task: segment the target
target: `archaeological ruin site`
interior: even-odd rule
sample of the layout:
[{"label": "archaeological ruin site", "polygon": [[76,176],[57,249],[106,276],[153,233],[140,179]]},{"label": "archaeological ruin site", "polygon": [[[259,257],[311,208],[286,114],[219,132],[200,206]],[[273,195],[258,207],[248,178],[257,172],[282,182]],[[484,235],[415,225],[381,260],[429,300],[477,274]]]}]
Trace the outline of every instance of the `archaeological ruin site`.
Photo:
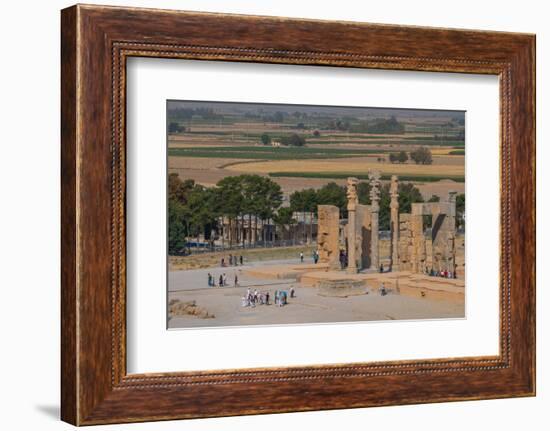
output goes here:
[{"label": "archaeological ruin site", "polygon": [[464,235],[457,239],[456,220],[456,193],[450,190],[447,200],[441,202],[413,203],[411,213],[400,213],[398,198],[399,179],[395,174],[391,178],[390,190],[391,202],[390,238],[381,239],[379,229],[380,173],[372,172],[369,176],[371,205],[358,204],[357,187],[358,179],[351,177],[347,179],[347,219],[340,218],[339,208],[332,205],[318,205],[318,218],[317,248],[320,263],[312,265],[285,265],[251,269],[246,272],[256,277],[293,278],[303,285],[318,288],[318,294],[324,296],[345,297],[364,294],[366,287],[376,291],[383,284],[386,291],[407,296],[443,300],[464,301]]},{"label": "archaeological ruin site", "polygon": [[178,328],[465,318],[465,247],[466,217],[465,146],[466,126],[465,111],[194,101],[171,101],[167,107],[168,225],[167,237],[168,269],[168,328]]}]

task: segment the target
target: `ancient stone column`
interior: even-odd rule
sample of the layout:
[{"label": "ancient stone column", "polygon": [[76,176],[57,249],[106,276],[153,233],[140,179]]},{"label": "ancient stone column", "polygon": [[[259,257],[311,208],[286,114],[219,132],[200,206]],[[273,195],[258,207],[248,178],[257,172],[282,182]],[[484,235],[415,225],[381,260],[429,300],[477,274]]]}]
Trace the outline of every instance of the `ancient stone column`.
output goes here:
[{"label": "ancient stone column", "polygon": [[376,171],[369,173],[369,177],[371,189],[370,191],[371,207],[371,269],[378,271],[380,266],[379,255],[379,211],[380,189],[379,191],[380,183],[380,173]]},{"label": "ancient stone column", "polygon": [[448,248],[450,252],[449,261],[450,270],[454,274],[456,271],[456,249],[455,245],[456,233],[456,191],[450,191],[448,198],[450,205],[449,223],[448,240]]},{"label": "ancient stone column", "polygon": [[348,231],[348,262],[347,273],[357,273],[356,250],[356,208],[358,203],[357,188],[358,179],[349,177],[347,181],[347,194],[348,202],[347,206],[348,214],[348,223],[347,227]]},{"label": "ancient stone column", "polygon": [[390,201],[391,215],[391,271],[399,271],[399,223],[399,213],[398,190],[398,178],[396,175],[392,175],[391,180],[390,191],[391,203]]}]

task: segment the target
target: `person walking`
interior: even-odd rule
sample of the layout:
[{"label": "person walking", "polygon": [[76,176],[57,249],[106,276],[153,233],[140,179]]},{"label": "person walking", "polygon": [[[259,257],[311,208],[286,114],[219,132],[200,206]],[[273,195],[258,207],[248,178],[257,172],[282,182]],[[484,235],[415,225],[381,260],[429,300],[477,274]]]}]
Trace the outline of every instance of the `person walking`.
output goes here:
[{"label": "person walking", "polygon": [[212,277],[211,273],[208,273],[208,286],[211,287],[212,285]]},{"label": "person walking", "polygon": [[219,287],[223,287],[223,276],[224,275],[220,274],[219,279]]},{"label": "person walking", "polygon": [[240,264],[242,267],[243,263],[243,257],[244,256],[240,255]]},{"label": "person walking", "polygon": [[234,278],[234,286],[237,287],[238,285],[238,277],[237,273],[235,273]]},{"label": "person walking", "polygon": [[304,256],[303,252],[300,252],[300,260],[302,264],[304,261]]}]

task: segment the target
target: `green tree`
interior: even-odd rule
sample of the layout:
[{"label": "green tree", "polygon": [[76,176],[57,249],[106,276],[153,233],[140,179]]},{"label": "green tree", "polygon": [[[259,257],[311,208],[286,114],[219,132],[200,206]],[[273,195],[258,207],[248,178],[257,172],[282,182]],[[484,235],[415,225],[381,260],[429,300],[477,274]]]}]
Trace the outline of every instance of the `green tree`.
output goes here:
[{"label": "green tree", "polygon": [[284,114],[283,112],[277,111],[274,115],[274,121],[278,123],[282,123],[284,120]]},{"label": "green tree", "polygon": [[243,201],[242,196],[242,182],[240,176],[231,176],[224,178],[217,183],[219,204],[220,210],[220,215],[227,218],[228,222],[228,228],[229,246],[232,247],[236,238],[237,230],[237,219],[240,214],[242,214]]},{"label": "green tree", "polygon": [[[322,205],[333,205],[339,208],[341,213],[347,211],[347,202],[346,191],[345,187],[340,186],[334,182],[329,182],[317,191],[317,204]],[[315,207],[315,213],[317,210]]]},{"label": "green tree", "polygon": [[365,205],[369,205],[371,204],[370,193],[371,187],[369,182],[367,181],[362,181],[358,183],[357,187],[357,191],[359,203]]},{"label": "green tree", "polygon": [[168,205],[168,254],[173,255],[180,254],[185,247],[187,234],[184,219],[184,209],[182,204],[176,200],[170,198]]},{"label": "green tree", "polygon": [[380,118],[370,122],[365,121],[361,121],[354,125],[351,129],[352,132],[363,133],[371,133],[384,134],[386,133],[401,134],[405,132],[405,128],[404,124],[400,123],[393,115],[390,119],[380,119]]},{"label": "green tree", "polygon": [[[273,218],[276,213],[276,210],[281,206],[283,197],[282,189],[279,184],[267,177],[256,176],[258,184],[259,184],[258,197],[259,208],[258,215],[262,221],[265,221]],[[264,236],[263,241],[266,242],[264,229],[262,229],[262,233]]]},{"label": "green tree", "polygon": [[285,236],[284,233],[287,228],[290,229],[290,227],[295,221],[293,217],[293,210],[289,207],[283,207],[278,209],[277,213],[274,215],[273,219],[276,226],[279,226],[282,233],[282,239],[285,240]]},{"label": "green tree", "polygon": [[168,128],[168,133],[171,134],[180,133],[185,131],[185,127],[176,122],[170,122]]},{"label": "green tree", "polygon": [[174,199],[179,202],[185,204],[186,202],[188,193],[192,190],[195,185],[194,180],[188,179],[182,182],[179,177],[178,173],[170,173],[168,177],[168,199]]},{"label": "green tree", "polygon": [[[314,189],[311,188],[297,191],[296,191],[290,195],[290,206],[293,211],[299,212],[304,214],[309,213],[310,219],[312,221],[313,216],[317,209],[318,200],[317,199],[317,193]],[[306,238],[306,241],[310,242],[312,235],[312,223],[309,224],[309,235],[306,229],[306,224],[304,221],[304,231],[303,233]]]},{"label": "green tree", "polygon": [[271,143],[271,139],[269,135],[267,133],[263,133],[260,138],[263,145],[269,145]]},{"label": "green tree", "polygon": [[[398,191],[399,195],[398,199],[399,203],[399,212],[411,213],[411,203],[420,203],[424,201],[422,195],[417,187],[415,187],[413,183],[399,183]],[[388,189],[389,191],[389,184]]]},{"label": "green tree", "polygon": [[432,164],[433,160],[432,158],[432,154],[429,148],[425,147],[420,147],[416,150],[411,152],[410,155],[411,159],[417,164],[429,165]]},{"label": "green tree", "polygon": [[300,147],[306,145],[306,141],[305,138],[295,133],[292,134],[288,136],[284,136],[281,138],[281,142],[283,145],[292,146],[296,146]]},{"label": "green tree", "polygon": [[[412,183],[406,183],[400,182],[398,188],[398,193],[399,213],[411,213],[411,203],[419,203],[423,202],[423,198],[418,188]],[[389,192],[390,184],[386,184],[380,188],[380,199],[379,204],[380,208],[379,217],[379,225],[381,230],[389,230],[390,228],[391,208],[390,210],[391,197]]]},{"label": "green tree", "polygon": [[249,245],[251,245],[254,238],[254,232],[252,218],[253,216],[255,221],[254,225],[258,227],[258,218],[265,220],[273,217],[274,213],[280,206],[282,202],[282,191],[279,185],[268,177],[264,177],[257,175],[240,175],[240,179],[242,183],[243,203],[243,210],[248,216],[248,222],[249,230],[248,235]]},{"label": "green tree", "polygon": [[407,162],[408,160],[408,156],[406,152],[404,151],[400,151],[397,157],[397,161],[402,164]]}]

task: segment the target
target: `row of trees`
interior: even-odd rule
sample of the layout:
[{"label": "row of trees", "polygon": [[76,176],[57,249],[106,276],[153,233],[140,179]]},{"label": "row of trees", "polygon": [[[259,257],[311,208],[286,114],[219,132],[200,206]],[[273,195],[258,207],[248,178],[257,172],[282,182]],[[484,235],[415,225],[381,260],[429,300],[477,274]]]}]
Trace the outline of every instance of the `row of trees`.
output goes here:
[{"label": "row of trees", "polygon": [[405,151],[401,151],[397,153],[390,153],[389,156],[389,161],[392,163],[405,163],[407,162],[409,158],[406,152]]},{"label": "row of trees", "polygon": [[168,127],[168,131],[170,134],[179,133],[185,132],[186,130],[185,126],[180,125],[178,122],[170,122]]},{"label": "row of trees", "polygon": [[397,120],[395,116],[393,116],[388,119],[381,118],[369,121],[363,120],[358,120],[352,117],[348,117],[341,119],[332,119],[326,122],[325,129],[328,129],[358,133],[395,134],[403,134],[405,131],[405,125]]},{"label": "row of trees", "polygon": [[241,232],[240,238],[244,246],[245,236],[251,244],[256,231],[252,227],[252,218],[255,222],[254,226],[258,225],[258,220],[265,221],[273,218],[282,203],[282,192],[280,186],[271,179],[257,175],[245,175],[226,177],[219,181],[215,187],[208,188],[197,184],[192,180],[181,181],[177,174],[170,174],[168,183],[169,215],[169,253],[176,253],[185,246],[185,237],[195,237],[202,233],[206,239],[210,239],[213,228],[220,230],[224,228],[218,224],[221,217],[227,218],[229,225],[229,247],[233,246],[235,242],[235,226],[245,226],[245,216],[248,217],[248,236]]},{"label": "row of trees", "polygon": [[[304,137],[295,133],[294,133],[280,137],[280,141],[282,145],[291,146],[301,147],[306,145],[306,141]],[[271,136],[266,133],[263,133],[260,138],[263,145],[269,145],[272,141]]]},{"label": "row of trees", "polygon": [[389,119],[377,119],[374,123],[366,125],[365,131],[369,133],[378,133],[382,134],[387,133],[397,134],[401,134],[405,132],[405,125],[397,121],[396,117],[393,116]]},{"label": "row of trees", "polygon": [[[339,208],[341,218],[347,218],[347,203],[346,188],[331,182],[319,189],[306,189],[294,192],[290,197],[290,212],[298,211],[312,214],[306,219],[312,221],[317,214],[317,205],[334,205]],[[418,188],[411,183],[400,182],[398,188],[399,213],[410,213],[412,203],[433,202],[439,202],[440,198],[434,195],[425,201]],[[391,200],[389,184],[384,184],[380,190],[379,230],[389,230],[391,217],[390,204]],[[359,182],[357,189],[359,204],[371,205],[370,195],[371,187],[369,181]],[[465,194],[458,194],[456,200],[456,228],[462,227],[465,208]],[[313,229],[311,225],[306,230],[311,240]],[[427,216],[425,222],[426,227],[431,224],[431,218]]]},{"label": "row of trees", "polygon": [[416,150],[410,152],[410,158],[417,164],[429,165],[432,164],[433,160],[432,158],[432,154],[429,148],[425,147],[420,147]]},{"label": "row of trees", "polygon": [[433,163],[432,153],[430,149],[426,147],[419,147],[417,150],[411,151],[409,155],[404,151],[389,154],[389,161],[392,163],[406,163],[409,159],[409,158],[417,164],[429,165]]},{"label": "row of trees", "polygon": [[195,116],[207,120],[218,120],[223,118],[223,115],[215,112],[213,108],[189,108],[179,107],[177,108],[170,108],[168,114],[169,114],[169,118],[179,120],[190,120]]},{"label": "row of trees", "polygon": [[[185,248],[186,237],[196,237],[202,233],[208,241],[214,228],[221,234],[224,227],[219,224],[221,217],[228,221],[228,229],[229,247],[236,245],[238,240],[245,247],[247,241],[249,246],[260,240],[266,243],[266,238],[256,238],[257,232],[255,228],[259,223],[263,226],[271,220],[282,232],[291,231],[290,227],[297,222],[294,217],[295,212],[306,214],[303,235],[309,240],[313,240],[313,223],[317,215],[317,205],[334,205],[338,207],[342,218],[347,218],[347,204],[346,187],[331,182],[318,189],[309,188],[293,192],[290,196],[290,205],[282,207],[283,197],[280,186],[269,178],[256,175],[244,175],[227,177],[219,181],[215,187],[205,187],[197,184],[192,180],[181,181],[177,174],[170,174],[168,184],[169,254],[176,254]],[[420,191],[411,183],[400,183],[398,190],[399,212],[411,212],[411,204],[424,201]],[[389,183],[380,188],[380,202],[379,225],[381,230],[390,230],[390,198]],[[359,203],[367,205],[371,204],[369,182],[363,181],[358,184],[358,193]],[[465,195],[457,195],[457,225],[463,219]],[[428,202],[437,201],[437,197],[433,196]],[[237,232],[244,229],[247,225],[248,232]],[[261,229],[261,235],[265,235],[265,229]]]}]

